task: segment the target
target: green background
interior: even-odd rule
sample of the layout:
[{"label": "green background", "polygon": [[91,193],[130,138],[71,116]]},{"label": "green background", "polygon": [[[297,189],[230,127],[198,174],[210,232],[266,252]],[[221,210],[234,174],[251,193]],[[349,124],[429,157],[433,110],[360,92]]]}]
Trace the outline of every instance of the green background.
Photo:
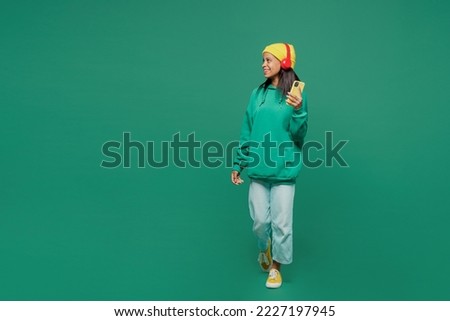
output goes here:
[{"label": "green background", "polygon": [[[450,222],[449,122],[450,38],[449,2],[445,1],[266,1],[171,1],[26,1],[2,2],[0,10],[0,104],[1,166],[0,189],[0,300],[450,300]],[[309,139],[324,142],[325,131],[333,131],[335,140],[350,140],[340,153],[349,165],[304,169],[298,178],[294,230],[294,264],[283,268],[284,284],[279,290],[265,290],[265,276],[256,264],[257,251],[247,207],[248,178],[244,186],[231,185],[229,168],[137,168],[135,149],[131,168],[101,169],[102,144],[111,140],[121,141],[123,132],[130,132],[133,140],[161,142],[180,132],[182,139],[194,131],[198,140],[228,142],[238,139],[242,117],[251,90],[262,82],[261,51],[269,42],[293,42],[297,51],[297,72],[306,82],[309,100]]]}]

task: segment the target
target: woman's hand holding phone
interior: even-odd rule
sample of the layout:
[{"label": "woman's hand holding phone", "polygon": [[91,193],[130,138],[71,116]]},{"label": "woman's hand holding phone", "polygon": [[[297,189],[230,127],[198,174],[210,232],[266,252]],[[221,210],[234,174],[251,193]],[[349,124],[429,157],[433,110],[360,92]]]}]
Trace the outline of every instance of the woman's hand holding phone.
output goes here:
[{"label": "woman's hand holding phone", "polygon": [[299,81],[294,81],[294,82],[289,93],[287,94],[286,99],[286,103],[291,106],[295,109],[297,109],[301,108],[302,102],[302,98],[301,93],[303,89],[304,85],[304,83]]}]

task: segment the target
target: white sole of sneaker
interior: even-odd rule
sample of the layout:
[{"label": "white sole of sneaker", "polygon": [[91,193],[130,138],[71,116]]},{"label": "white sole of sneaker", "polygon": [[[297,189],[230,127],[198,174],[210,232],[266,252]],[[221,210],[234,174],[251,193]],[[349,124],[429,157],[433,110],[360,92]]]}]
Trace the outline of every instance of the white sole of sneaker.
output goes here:
[{"label": "white sole of sneaker", "polygon": [[274,283],[266,283],[266,287],[272,289],[278,288],[281,287],[282,284],[280,283],[272,284]]}]

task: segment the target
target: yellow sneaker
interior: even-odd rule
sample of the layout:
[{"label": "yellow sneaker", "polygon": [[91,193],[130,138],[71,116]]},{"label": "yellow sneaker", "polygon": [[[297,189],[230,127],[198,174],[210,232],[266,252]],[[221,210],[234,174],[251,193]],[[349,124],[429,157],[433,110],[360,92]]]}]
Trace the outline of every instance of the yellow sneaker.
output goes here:
[{"label": "yellow sneaker", "polygon": [[277,288],[281,287],[282,283],[282,279],[281,274],[278,270],[274,269],[271,269],[269,273],[268,279],[267,279],[266,283],[266,287],[269,288]]},{"label": "yellow sneaker", "polygon": [[259,256],[258,257],[258,261],[262,270],[266,272],[268,272],[270,269],[272,265],[271,248],[271,242],[269,238],[267,250],[263,252],[260,252]]}]

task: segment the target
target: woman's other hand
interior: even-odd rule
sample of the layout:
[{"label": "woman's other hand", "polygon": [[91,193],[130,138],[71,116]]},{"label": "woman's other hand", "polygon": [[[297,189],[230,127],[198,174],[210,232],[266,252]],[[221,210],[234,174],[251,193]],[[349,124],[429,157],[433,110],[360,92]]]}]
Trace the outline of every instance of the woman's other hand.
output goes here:
[{"label": "woman's other hand", "polygon": [[231,174],[231,180],[233,184],[238,185],[242,184],[244,181],[241,179],[240,174],[238,171],[232,171]]}]

